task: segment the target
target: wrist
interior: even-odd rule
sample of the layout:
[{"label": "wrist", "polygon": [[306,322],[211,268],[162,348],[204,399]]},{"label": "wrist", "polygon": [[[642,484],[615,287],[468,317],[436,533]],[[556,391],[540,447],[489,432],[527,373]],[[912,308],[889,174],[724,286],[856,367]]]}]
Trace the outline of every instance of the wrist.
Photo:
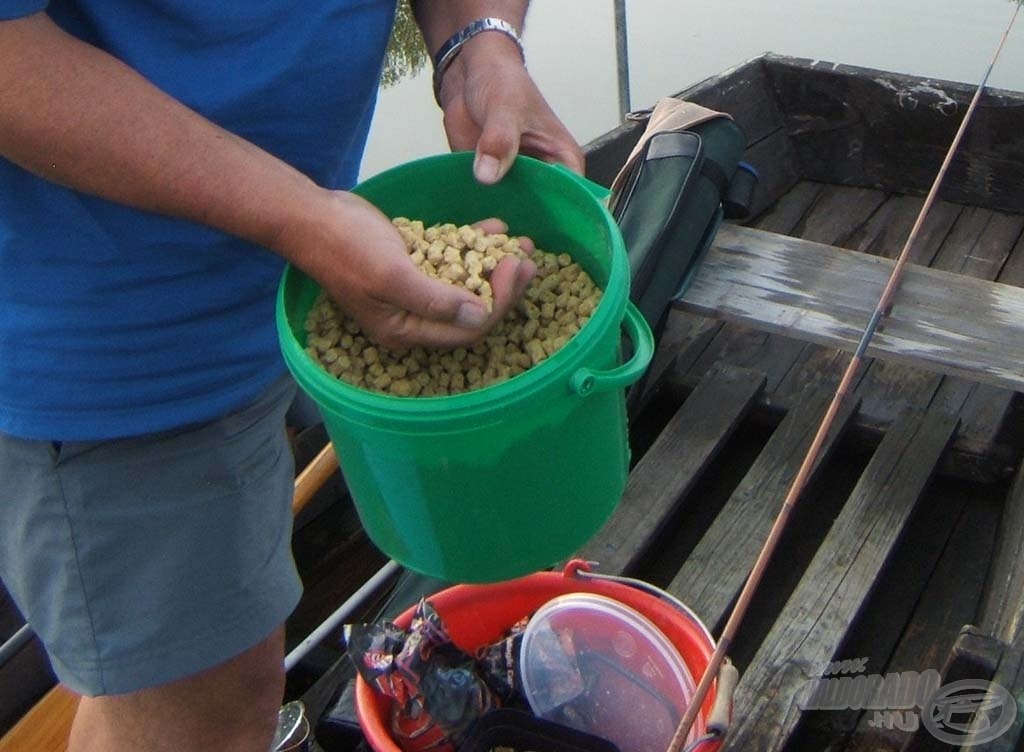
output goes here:
[{"label": "wrist", "polygon": [[270,223],[271,231],[265,246],[312,276],[317,276],[321,254],[317,251],[332,243],[329,234],[334,230],[329,220],[337,211],[338,198],[334,192],[321,187],[312,182],[291,193],[288,200],[279,204]]},{"label": "wrist", "polygon": [[525,55],[518,31],[513,25],[502,19],[493,17],[479,18],[468,24],[446,40],[434,55],[434,65],[433,86],[436,101],[441,104],[440,92],[445,75],[457,58],[461,59],[463,65],[472,65],[474,60],[481,57],[490,60],[504,56],[514,56],[521,62],[525,62]]}]

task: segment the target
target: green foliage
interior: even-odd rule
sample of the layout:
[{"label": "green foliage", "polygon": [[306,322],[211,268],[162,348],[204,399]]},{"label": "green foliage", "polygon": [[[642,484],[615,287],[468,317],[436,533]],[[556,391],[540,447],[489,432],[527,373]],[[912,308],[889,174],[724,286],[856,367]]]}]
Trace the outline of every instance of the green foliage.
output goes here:
[{"label": "green foliage", "polygon": [[408,0],[398,0],[395,21],[388,44],[381,84],[385,87],[391,86],[408,76],[415,75],[425,68],[429,61],[429,55],[421,33],[416,23]]}]

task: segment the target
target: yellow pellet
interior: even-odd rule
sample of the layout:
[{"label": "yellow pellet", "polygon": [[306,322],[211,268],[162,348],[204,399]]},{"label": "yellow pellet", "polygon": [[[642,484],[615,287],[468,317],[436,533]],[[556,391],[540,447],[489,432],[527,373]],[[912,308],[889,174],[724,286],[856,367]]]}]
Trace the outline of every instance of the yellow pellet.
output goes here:
[{"label": "yellow pellet", "polygon": [[[307,353],[332,375],[353,385],[400,397],[444,396],[477,389],[515,377],[554,354],[585,325],[600,300],[601,292],[586,273],[567,253],[552,254],[538,249],[531,256],[539,270],[520,301],[493,329],[490,335],[472,347],[449,350],[427,350],[421,347],[392,351],[369,342],[358,325],[322,294],[304,322]],[[494,301],[489,276],[504,255],[526,256],[517,239],[504,234],[487,235],[477,228],[447,224],[425,227],[421,221],[400,217],[393,221],[408,250],[410,260],[428,275],[464,288],[478,296],[490,309]]]}]

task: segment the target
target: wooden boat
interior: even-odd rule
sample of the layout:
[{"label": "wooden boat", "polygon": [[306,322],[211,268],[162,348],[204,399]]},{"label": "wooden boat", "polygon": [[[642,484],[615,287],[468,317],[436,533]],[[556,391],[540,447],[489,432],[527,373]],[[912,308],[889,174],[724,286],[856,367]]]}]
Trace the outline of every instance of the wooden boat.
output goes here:
[{"label": "wooden boat", "polygon": [[[1024,419],[1024,98],[1024,94],[991,90],[985,97],[920,240],[900,294],[844,411],[730,653],[741,672],[727,750],[917,750],[945,748],[924,722],[922,708],[811,709],[805,701],[807,683],[833,662],[863,667],[862,675],[907,677],[935,669],[944,680],[993,681],[1019,698],[1024,687]],[[691,287],[673,311],[652,366],[653,396],[632,420],[634,463],[624,498],[610,522],[579,554],[600,563],[599,572],[639,576],[681,598],[717,635],[756,557],[892,264],[907,236],[973,91],[973,86],[766,54],[676,95],[734,116],[749,140],[746,158],[762,176],[751,220],[724,225]],[[386,560],[361,535],[336,476],[299,518],[294,544],[308,592],[288,627],[294,645]],[[289,674],[289,697],[302,697],[315,721],[332,701],[349,669],[328,639]],[[628,122],[587,146],[590,178],[608,184],[643,130],[643,122]],[[1009,751],[1022,743],[1023,712],[1000,735],[972,748]],[[10,666],[0,669],[0,686],[13,687]],[[316,433],[309,433],[307,457],[319,450]],[[363,614],[377,613],[381,600],[365,603]],[[0,750],[21,749],[7,735]]]}]

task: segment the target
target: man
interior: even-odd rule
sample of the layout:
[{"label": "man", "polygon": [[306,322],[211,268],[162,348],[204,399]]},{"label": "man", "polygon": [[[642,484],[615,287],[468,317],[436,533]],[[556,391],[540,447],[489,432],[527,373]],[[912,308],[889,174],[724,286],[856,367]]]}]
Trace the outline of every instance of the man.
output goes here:
[{"label": "man", "polygon": [[[72,729],[70,752],[216,749],[263,752],[270,743],[283,688],[283,623],[301,591],[289,552],[292,469],[281,419],[293,392],[277,353],[272,297],[285,259],[309,273],[383,345],[456,346],[476,341],[506,312],[531,278],[532,264],[509,259],[494,272],[495,309],[490,315],[465,291],[429,280],[412,266],[388,218],[343,189],[352,184],[367,133],[394,0],[51,0],[0,0],[0,478],[0,575],[45,646],[60,680],[84,695]],[[483,183],[499,180],[519,150],[582,170],[582,153],[529,79],[515,37],[501,29],[473,32],[449,59],[438,91],[449,141],[454,149],[476,149],[475,174]],[[527,3],[522,0],[437,0],[417,3],[416,14],[431,52],[481,18],[496,18],[522,29]]]}]

